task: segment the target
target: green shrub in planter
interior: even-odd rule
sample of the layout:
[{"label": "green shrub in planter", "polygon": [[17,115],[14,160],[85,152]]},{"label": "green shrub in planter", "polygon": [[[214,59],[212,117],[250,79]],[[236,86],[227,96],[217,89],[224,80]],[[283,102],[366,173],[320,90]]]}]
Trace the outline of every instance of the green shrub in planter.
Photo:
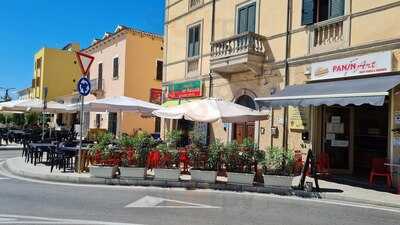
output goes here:
[{"label": "green shrub in planter", "polygon": [[151,135],[150,135],[146,133],[140,133],[135,136],[134,136],[132,141],[135,149],[138,156],[138,166],[140,167],[144,167],[146,163],[147,159],[147,154],[148,156],[149,151],[156,147],[156,142]]},{"label": "green shrub in planter", "polygon": [[294,155],[292,150],[287,150],[282,148],[276,147],[270,147],[266,152],[266,156],[264,161],[262,163],[266,170],[266,173],[270,174],[283,175],[291,175],[293,170],[294,160]]}]

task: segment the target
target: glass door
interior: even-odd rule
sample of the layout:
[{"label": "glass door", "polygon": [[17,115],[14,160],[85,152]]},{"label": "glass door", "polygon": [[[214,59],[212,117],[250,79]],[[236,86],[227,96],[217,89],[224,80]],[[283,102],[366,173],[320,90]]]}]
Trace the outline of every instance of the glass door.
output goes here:
[{"label": "glass door", "polygon": [[324,120],[324,130],[323,141],[324,152],[328,154],[330,162],[330,168],[332,172],[343,173],[352,173],[352,133],[352,125],[351,121],[352,113],[352,109],[349,107],[337,107],[325,107]]}]

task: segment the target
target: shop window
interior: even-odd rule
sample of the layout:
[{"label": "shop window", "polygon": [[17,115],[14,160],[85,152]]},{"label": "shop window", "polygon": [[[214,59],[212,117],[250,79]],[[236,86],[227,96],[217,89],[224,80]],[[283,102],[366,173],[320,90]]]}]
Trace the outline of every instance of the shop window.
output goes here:
[{"label": "shop window", "polygon": [[254,3],[250,4],[249,4],[238,9],[237,31],[237,33],[251,32],[255,32],[256,14],[256,4]]},{"label": "shop window", "polygon": [[118,79],[119,75],[119,57],[115,57],[113,60],[113,77],[114,79]]},{"label": "shop window", "polygon": [[156,76],[156,80],[158,80],[162,81],[163,77],[163,61],[159,60],[157,60]]},{"label": "shop window", "polygon": [[320,22],[340,16],[344,16],[344,12],[345,0],[303,0],[302,11],[302,25],[309,25],[311,24]]}]

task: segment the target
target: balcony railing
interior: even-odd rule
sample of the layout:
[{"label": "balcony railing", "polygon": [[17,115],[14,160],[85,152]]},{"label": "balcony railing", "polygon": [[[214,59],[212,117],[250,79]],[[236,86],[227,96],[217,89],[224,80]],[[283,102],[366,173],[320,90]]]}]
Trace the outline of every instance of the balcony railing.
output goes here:
[{"label": "balcony railing", "polygon": [[99,92],[103,92],[104,90],[104,80],[102,79],[92,79],[90,80],[91,86],[91,92],[94,93]]},{"label": "balcony railing", "polygon": [[346,16],[343,16],[320,22],[310,26],[310,51],[312,52],[328,50],[332,50],[340,47],[344,45],[347,38],[348,33],[346,27]]},{"label": "balcony railing", "polygon": [[202,3],[203,5],[203,0],[189,0],[189,9],[192,9],[197,7],[201,5]]},{"label": "balcony railing", "polygon": [[233,56],[247,53],[248,54],[265,55],[265,49],[266,37],[250,32],[246,33],[239,34],[228,38],[216,41],[211,43],[211,58],[215,59],[227,57],[231,57]]}]

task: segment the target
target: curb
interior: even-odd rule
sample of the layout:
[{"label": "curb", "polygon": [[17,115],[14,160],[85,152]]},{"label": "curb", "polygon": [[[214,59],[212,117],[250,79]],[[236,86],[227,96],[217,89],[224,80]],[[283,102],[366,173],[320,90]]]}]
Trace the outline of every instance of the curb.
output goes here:
[{"label": "curb", "polygon": [[116,178],[105,178],[83,177],[70,176],[66,175],[48,174],[44,175],[22,170],[16,167],[11,163],[13,159],[7,159],[3,165],[3,168],[8,172],[14,175],[27,178],[53,182],[82,184],[105,185],[137,186],[147,186],[169,188],[184,188],[189,190],[198,189],[206,189],[239,192],[246,192],[270,194],[274,194],[284,196],[296,196],[306,198],[319,198],[318,193],[302,191],[303,190],[295,190],[289,187],[275,186],[252,186],[236,184],[227,184],[215,183],[215,184],[190,181],[177,181],[161,180],[153,179],[155,180],[138,179]]}]

